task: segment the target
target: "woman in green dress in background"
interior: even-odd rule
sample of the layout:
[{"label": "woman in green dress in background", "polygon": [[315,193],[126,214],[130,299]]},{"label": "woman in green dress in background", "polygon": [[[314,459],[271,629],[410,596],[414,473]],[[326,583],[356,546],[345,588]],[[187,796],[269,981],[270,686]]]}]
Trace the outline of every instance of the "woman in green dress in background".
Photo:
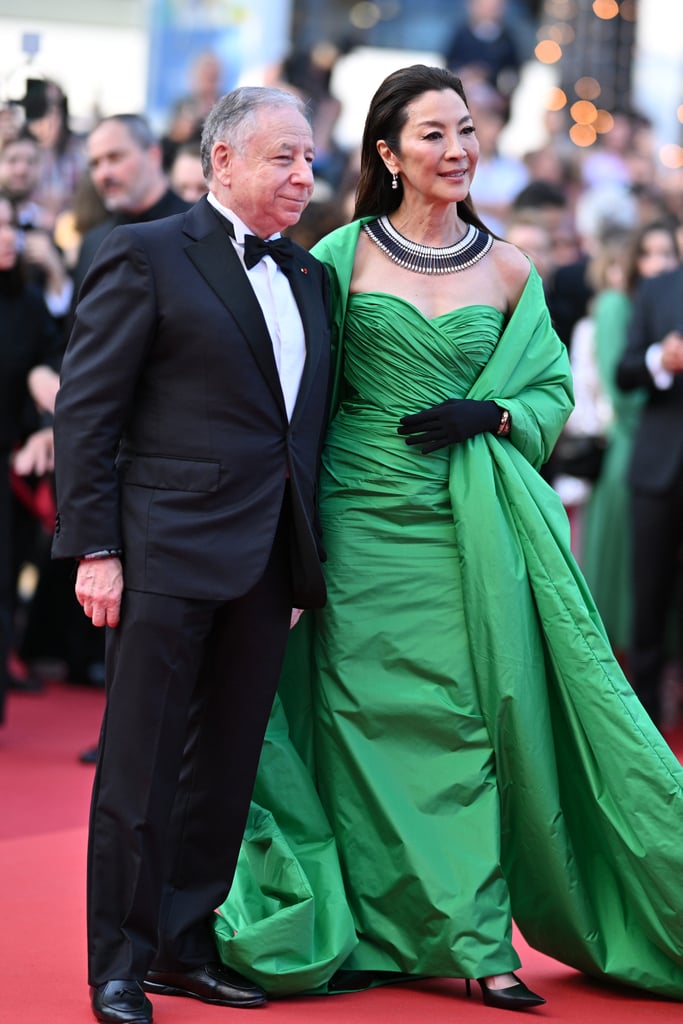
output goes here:
[{"label": "woman in green dress in background", "polygon": [[217,915],[216,936],[222,958],[276,995],[302,991],[338,991],[430,975],[477,979],[487,1005],[518,1010],[543,1003],[513,974],[520,962],[511,942],[513,917],[529,944],[594,976],[607,976],[675,997],[683,995],[683,893],[683,773],[615,663],[602,624],[569,549],[569,527],[559,499],[539,474],[573,405],[568,357],[550,322],[539,277],[518,249],[490,235],[476,216],[469,196],[479,148],[460,80],[445,70],[414,65],[388,77],[374,96],[366,122],[355,221],[326,237],[314,251],[330,270],[337,344],[332,417],[323,454],[320,500],[327,558],[328,605],[295,627],[280,693],[266,740],[248,829],[232,893]]},{"label": "woman in green dress in background", "polygon": [[596,293],[590,315],[594,325],[595,354],[600,382],[613,410],[613,419],[609,433],[609,443],[600,472],[585,510],[582,540],[581,566],[615,652],[623,662],[630,642],[633,586],[631,556],[630,491],[627,480],[634,439],[645,394],[639,391],[623,392],[616,385],[616,368],[623,354],[632,310],[632,298],[642,279],[676,268],[679,261],[676,236],[673,226],[665,221],[655,220],[638,229],[629,245],[624,246],[623,239],[616,238],[616,250],[612,255],[612,271],[605,270],[596,281]]}]

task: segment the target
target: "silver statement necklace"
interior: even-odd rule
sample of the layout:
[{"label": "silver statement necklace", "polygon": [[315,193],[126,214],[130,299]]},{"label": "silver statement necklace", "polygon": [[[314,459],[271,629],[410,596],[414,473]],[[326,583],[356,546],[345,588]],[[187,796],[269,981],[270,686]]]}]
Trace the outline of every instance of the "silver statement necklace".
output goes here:
[{"label": "silver statement necklace", "polygon": [[393,227],[388,216],[384,215],[364,225],[364,230],[371,240],[394,262],[404,268],[417,273],[428,274],[443,274],[466,269],[480,260],[492,247],[493,237],[473,225],[469,226],[463,238],[455,244],[447,247],[434,247],[413,242],[402,235]]}]

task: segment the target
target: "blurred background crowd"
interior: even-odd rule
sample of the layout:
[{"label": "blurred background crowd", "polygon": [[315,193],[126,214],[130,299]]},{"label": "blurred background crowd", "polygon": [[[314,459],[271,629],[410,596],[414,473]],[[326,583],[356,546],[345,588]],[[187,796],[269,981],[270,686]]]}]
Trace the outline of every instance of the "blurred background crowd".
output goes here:
[{"label": "blurred background crowd", "polygon": [[[292,233],[306,247],[351,217],[364,115],[374,89],[390,70],[413,62],[447,65],[463,78],[477,131],[481,154],[472,193],[478,212],[493,232],[523,248],[542,276],[554,325],[569,350],[575,375],[576,408],[544,473],[568,509],[573,547],[627,675],[633,589],[630,546],[628,465],[644,395],[618,390],[614,373],[626,340],[633,301],[641,280],[679,266],[683,249],[683,8],[654,0],[382,0],[376,2],[276,0],[246,3],[211,0],[92,0],[62,4],[59,18],[49,4],[25,0],[22,17],[0,0],[0,390],[0,445],[8,472],[6,512],[0,508],[4,571],[0,584],[0,632],[5,638],[8,696],[40,693],[45,679],[60,675],[76,686],[102,685],[103,636],[87,622],[73,596],[73,568],[48,558],[54,513],[49,447],[50,419],[28,376],[37,365],[57,369],[68,335],[79,286],[100,241],[116,223],[162,217],[196,201],[205,192],[198,147],[203,119],[219,95],[238,84],[276,84],[304,95],[312,112],[317,153],[315,198]],[[669,608],[671,618],[662,725],[675,725],[682,711],[680,585]],[[37,323],[35,308],[18,299],[38,291],[47,314]],[[680,547],[671,554],[679,581],[683,578]]]}]

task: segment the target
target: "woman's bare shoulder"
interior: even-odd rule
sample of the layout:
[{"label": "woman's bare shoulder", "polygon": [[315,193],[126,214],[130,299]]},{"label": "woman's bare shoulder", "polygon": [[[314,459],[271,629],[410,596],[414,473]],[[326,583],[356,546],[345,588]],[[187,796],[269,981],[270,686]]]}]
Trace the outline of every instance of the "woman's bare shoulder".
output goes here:
[{"label": "woman's bare shoulder", "polygon": [[517,246],[502,240],[494,240],[491,252],[496,270],[507,297],[509,306],[512,310],[516,305],[528,280],[531,266],[530,260]]}]

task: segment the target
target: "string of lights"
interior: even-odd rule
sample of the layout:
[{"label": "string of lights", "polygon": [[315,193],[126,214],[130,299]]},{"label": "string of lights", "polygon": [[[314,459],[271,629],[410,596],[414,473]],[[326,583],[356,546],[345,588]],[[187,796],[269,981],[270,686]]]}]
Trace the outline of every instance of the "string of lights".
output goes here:
[{"label": "string of lights", "polygon": [[[569,139],[578,147],[589,148],[614,129],[615,113],[632,109],[632,76],[639,0],[545,0],[537,32],[537,42],[534,53],[539,63],[557,66],[557,84],[550,90],[546,104],[549,111],[567,111]],[[672,169],[683,168],[683,146],[674,141],[661,147],[658,157],[664,166]],[[678,110],[678,122],[683,124],[683,103]]]}]

